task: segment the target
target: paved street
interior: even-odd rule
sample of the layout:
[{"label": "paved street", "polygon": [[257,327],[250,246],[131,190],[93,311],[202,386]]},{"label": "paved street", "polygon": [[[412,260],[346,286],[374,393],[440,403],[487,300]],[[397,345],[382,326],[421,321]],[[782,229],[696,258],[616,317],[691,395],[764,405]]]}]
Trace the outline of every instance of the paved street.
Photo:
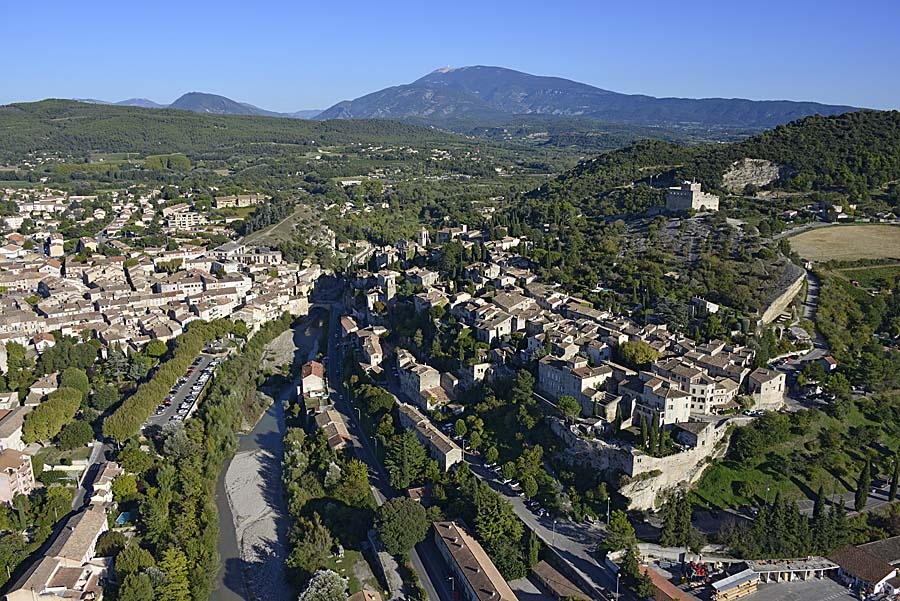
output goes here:
[{"label": "paved street", "polygon": [[[363,432],[356,410],[351,406],[341,376],[341,370],[343,363],[343,353],[338,345],[339,319],[342,309],[341,305],[337,304],[332,306],[328,339],[328,375],[329,391],[335,399],[335,408],[342,413],[347,421],[356,456],[369,466],[369,482],[379,507],[387,499],[400,495],[389,484],[388,476]],[[426,540],[410,552],[410,562],[418,575],[422,586],[430,600],[450,601],[454,598],[449,586],[448,573],[433,543]]]}]

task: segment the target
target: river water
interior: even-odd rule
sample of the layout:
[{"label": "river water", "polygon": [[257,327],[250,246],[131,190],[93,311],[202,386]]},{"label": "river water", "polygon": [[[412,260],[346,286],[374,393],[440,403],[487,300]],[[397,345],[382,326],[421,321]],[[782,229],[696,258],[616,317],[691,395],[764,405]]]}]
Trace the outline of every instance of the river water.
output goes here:
[{"label": "river water", "polygon": [[[288,550],[287,539],[288,519],[282,481],[281,462],[283,457],[284,415],[283,401],[290,397],[293,385],[282,391],[251,432],[240,436],[235,457],[224,465],[217,482],[216,503],[218,511],[220,567],[210,601],[233,601],[257,599],[276,601],[296,598],[284,577],[284,562]],[[292,329],[297,358],[303,361],[315,356],[326,315],[321,311],[315,311]],[[240,535],[244,548],[253,547],[258,550],[252,566],[241,558]],[[235,528],[235,513],[237,513],[240,527]],[[252,594],[248,593],[248,581]]]}]

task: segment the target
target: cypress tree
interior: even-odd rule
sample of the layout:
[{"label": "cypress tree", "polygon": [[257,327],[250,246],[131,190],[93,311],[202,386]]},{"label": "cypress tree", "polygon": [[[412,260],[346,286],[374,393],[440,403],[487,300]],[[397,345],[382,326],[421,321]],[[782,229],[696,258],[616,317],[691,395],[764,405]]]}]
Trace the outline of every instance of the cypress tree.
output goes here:
[{"label": "cypress tree", "polygon": [[888,499],[890,503],[895,500],[898,490],[898,482],[900,482],[900,459],[895,455],[893,462],[893,469],[890,484],[889,495]]},{"label": "cypress tree", "polygon": [[812,516],[812,520],[814,524],[820,524],[824,516],[825,500],[824,486],[820,484],[815,501]]},{"label": "cypress tree", "polygon": [[646,448],[648,441],[648,427],[646,417],[641,417],[641,441],[642,447]]},{"label": "cypress tree", "polygon": [[623,419],[621,404],[617,402],[614,423],[614,430],[617,434],[621,431]]},{"label": "cypress tree", "polygon": [[656,452],[658,448],[659,421],[658,414],[654,413],[652,421],[650,426],[649,433],[649,448],[650,452]]},{"label": "cypress tree", "polygon": [[871,467],[868,459],[864,464],[859,476],[857,488],[854,501],[854,508],[857,512],[862,511],[865,507],[868,495],[869,488],[871,484]]}]

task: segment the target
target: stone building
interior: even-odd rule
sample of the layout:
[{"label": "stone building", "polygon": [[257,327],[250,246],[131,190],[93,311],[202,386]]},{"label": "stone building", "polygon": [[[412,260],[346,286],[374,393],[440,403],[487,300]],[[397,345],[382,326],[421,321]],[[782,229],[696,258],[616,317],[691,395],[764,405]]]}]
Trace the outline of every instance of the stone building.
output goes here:
[{"label": "stone building", "polygon": [[719,205],[719,197],[715,195],[703,192],[700,183],[684,181],[680,186],[673,187],[668,189],[666,197],[666,209],[670,211],[684,211],[691,210],[698,211],[702,210],[709,211],[718,211]]}]

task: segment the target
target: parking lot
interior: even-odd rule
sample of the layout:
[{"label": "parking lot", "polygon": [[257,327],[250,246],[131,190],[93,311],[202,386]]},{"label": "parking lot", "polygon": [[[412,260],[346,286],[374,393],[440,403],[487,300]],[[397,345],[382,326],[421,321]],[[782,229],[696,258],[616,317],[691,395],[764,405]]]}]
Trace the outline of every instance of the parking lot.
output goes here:
[{"label": "parking lot", "polygon": [[201,354],[191,365],[186,374],[179,379],[167,396],[165,401],[147,421],[144,427],[161,427],[169,422],[179,422],[190,417],[196,409],[198,398],[209,381],[222,358],[207,354]]}]

